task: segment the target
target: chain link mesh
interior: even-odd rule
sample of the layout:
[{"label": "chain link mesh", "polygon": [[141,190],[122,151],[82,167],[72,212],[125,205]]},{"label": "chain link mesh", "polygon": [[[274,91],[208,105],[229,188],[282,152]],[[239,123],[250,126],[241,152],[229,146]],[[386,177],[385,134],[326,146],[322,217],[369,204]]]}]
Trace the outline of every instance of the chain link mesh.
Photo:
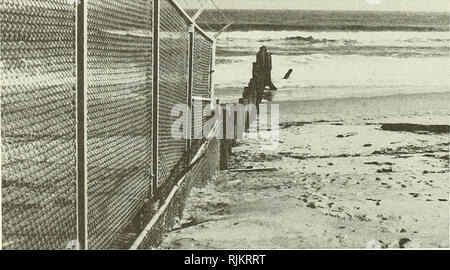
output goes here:
[{"label": "chain link mesh", "polygon": [[[212,42],[196,29],[194,34],[193,63],[193,85],[192,96],[196,98],[201,98],[206,99],[211,97],[210,89],[210,84],[212,53]],[[209,118],[202,115],[202,113],[204,107],[210,104],[210,101],[198,99],[194,100],[194,104],[199,104],[193,107],[193,120],[192,131],[194,135],[202,133],[202,126]],[[201,139],[195,137],[192,141],[191,150],[194,154],[204,142],[206,140],[202,137]],[[203,116],[197,120],[195,115],[201,115]]]},{"label": "chain link mesh", "polygon": [[63,249],[72,240],[76,239],[76,159],[75,84],[75,10],[73,5],[69,5],[66,0],[22,1],[2,0],[0,3],[1,39],[0,67],[2,88],[1,92],[2,188],[2,203],[3,249]]},{"label": "chain link mesh", "polygon": [[160,218],[156,221],[154,225],[142,241],[138,248],[141,249],[151,249],[157,247],[166,228],[169,228],[174,225],[172,224],[175,217],[181,218],[191,189],[194,185],[199,187],[203,186],[215,176],[220,164],[221,157],[220,156],[220,141],[216,137],[207,142],[204,150],[190,170],[186,173],[184,181],[179,185],[173,200],[169,201],[167,207]]},{"label": "chain link mesh", "polygon": [[121,231],[136,214],[149,194],[151,185],[152,123],[152,0],[131,1],[127,0],[97,0],[88,2],[88,108],[87,154],[88,166],[88,226],[89,248],[93,249],[106,248],[112,243],[116,234]]},{"label": "chain link mesh", "polygon": [[[1,93],[2,155],[2,203],[3,249],[63,249],[72,240],[77,239],[76,176],[76,63],[75,59],[76,29],[75,6],[66,0],[2,0],[0,4],[1,38],[0,65],[2,89]],[[87,3],[87,99],[88,241],[90,249],[107,249],[117,236],[141,210],[145,200],[150,197],[152,178],[152,41],[152,0],[91,0]],[[178,118],[170,115],[174,105],[187,103],[189,39],[188,22],[170,0],[160,0],[160,13],[159,130],[159,154],[158,187],[165,184],[167,190],[186,168],[186,140],[172,138],[171,125]],[[195,32],[193,96],[210,98],[211,41]]]},{"label": "chain link mesh", "polygon": [[211,69],[212,47],[212,42],[208,39],[201,33],[197,29],[194,34],[194,47],[193,54],[194,52],[193,69],[194,73],[193,88],[192,95],[197,97],[210,98],[210,81]]},{"label": "chain link mesh", "polygon": [[182,170],[185,164],[181,162],[186,152],[186,139],[174,139],[171,134],[171,125],[178,117],[171,117],[171,109],[177,104],[187,104],[188,70],[189,34],[188,29],[188,25],[185,19],[168,0],[162,0],[160,5],[160,62],[159,95],[159,151],[158,155],[159,159],[159,168],[158,187],[168,180],[168,176],[174,175],[174,170]]}]

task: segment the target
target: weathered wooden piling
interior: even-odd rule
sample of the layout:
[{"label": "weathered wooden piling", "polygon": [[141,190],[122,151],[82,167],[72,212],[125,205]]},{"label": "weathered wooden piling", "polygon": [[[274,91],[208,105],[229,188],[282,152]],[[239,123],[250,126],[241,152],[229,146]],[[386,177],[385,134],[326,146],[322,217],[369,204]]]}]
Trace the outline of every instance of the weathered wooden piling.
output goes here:
[{"label": "weathered wooden piling", "polygon": [[[239,99],[238,104],[243,106],[244,109],[243,114],[227,111],[226,104],[222,104],[221,110],[222,112],[222,131],[223,137],[220,143],[220,170],[224,170],[228,169],[228,162],[232,151],[232,147],[236,145],[238,139],[243,138],[243,132],[248,132],[253,122],[256,121],[257,114],[259,114],[259,105],[262,101],[267,86],[271,90],[276,90],[276,89],[271,80],[271,74],[272,64],[271,57],[264,45],[257,54],[256,57],[256,62],[253,62],[252,75],[247,86],[245,87],[241,98]],[[230,116],[233,120],[234,134],[233,138],[227,137],[227,122],[231,121]],[[244,130],[243,130],[237,126],[242,123],[244,123]],[[245,119],[237,119],[242,116]],[[235,115],[231,115],[232,112]]]},{"label": "weathered wooden piling", "polygon": [[[249,101],[244,105],[250,104],[254,104],[257,110],[257,114],[259,114],[259,105],[262,101],[267,86],[271,90],[275,90],[277,89],[272,82],[271,77],[272,64],[271,55],[267,51],[267,49],[264,45],[257,54],[256,57],[256,62],[252,62],[252,76],[247,87],[244,86],[243,99]],[[248,129],[246,124],[246,126],[246,132]]]}]

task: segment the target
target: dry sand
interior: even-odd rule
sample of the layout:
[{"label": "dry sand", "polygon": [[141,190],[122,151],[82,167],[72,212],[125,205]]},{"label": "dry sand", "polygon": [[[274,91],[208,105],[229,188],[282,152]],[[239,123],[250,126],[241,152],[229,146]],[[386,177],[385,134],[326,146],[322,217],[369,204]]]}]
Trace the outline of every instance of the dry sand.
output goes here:
[{"label": "dry sand", "polygon": [[267,172],[220,172],[215,181],[204,188],[192,190],[183,218],[165,238],[160,248],[165,249],[288,249],[321,248],[365,248],[369,246],[387,248],[449,248],[449,133],[437,134],[426,132],[385,131],[380,128],[382,123],[449,124],[449,93],[437,94],[294,102],[280,103],[280,147],[274,151],[263,151],[260,147],[261,141],[246,139],[234,148],[229,168],[242,168],[279,167],[281,171]]}]

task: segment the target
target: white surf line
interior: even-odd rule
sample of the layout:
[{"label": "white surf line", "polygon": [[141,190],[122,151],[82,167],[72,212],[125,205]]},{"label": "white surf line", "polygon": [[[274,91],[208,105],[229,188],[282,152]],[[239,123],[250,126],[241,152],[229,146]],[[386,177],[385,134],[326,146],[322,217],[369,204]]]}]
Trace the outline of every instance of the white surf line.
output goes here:
[{"label": "white surf line", "polygon": [[[169,195],[165,200],[164,204],[159,208],[157,212],[139,235],[132,245],[128,250],[136,250],[141,244],[147,235],[159,219],[164,213],[168,207],[174,196],[181,185],[182,185],[186,178],[186,173],[178,182],[173,188]],[[200,157],[205,150],[209,142],[207,140],[200,148],[190,163],[190,165],[194,164]],[[220,121],[216,121],[213,128],[208,135],[208,138],[211,138],[218,130],[219,125]]]}]

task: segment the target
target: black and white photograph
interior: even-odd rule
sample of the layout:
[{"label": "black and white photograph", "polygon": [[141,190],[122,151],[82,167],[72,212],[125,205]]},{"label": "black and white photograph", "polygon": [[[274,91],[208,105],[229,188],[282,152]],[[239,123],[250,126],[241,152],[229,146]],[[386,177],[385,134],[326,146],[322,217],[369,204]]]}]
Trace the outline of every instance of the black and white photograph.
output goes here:
[{"label": "black and white photograph", "polygon": [[111,250],[192,251],[192,255],[179,260],[179,265],[264,264],[266,254],[219,257],[202,257],[201,250],[448,250],[450,246],[450,2],[445,0],[5,0],[0,0],[1,173],[0,252],[15,250]]}]

